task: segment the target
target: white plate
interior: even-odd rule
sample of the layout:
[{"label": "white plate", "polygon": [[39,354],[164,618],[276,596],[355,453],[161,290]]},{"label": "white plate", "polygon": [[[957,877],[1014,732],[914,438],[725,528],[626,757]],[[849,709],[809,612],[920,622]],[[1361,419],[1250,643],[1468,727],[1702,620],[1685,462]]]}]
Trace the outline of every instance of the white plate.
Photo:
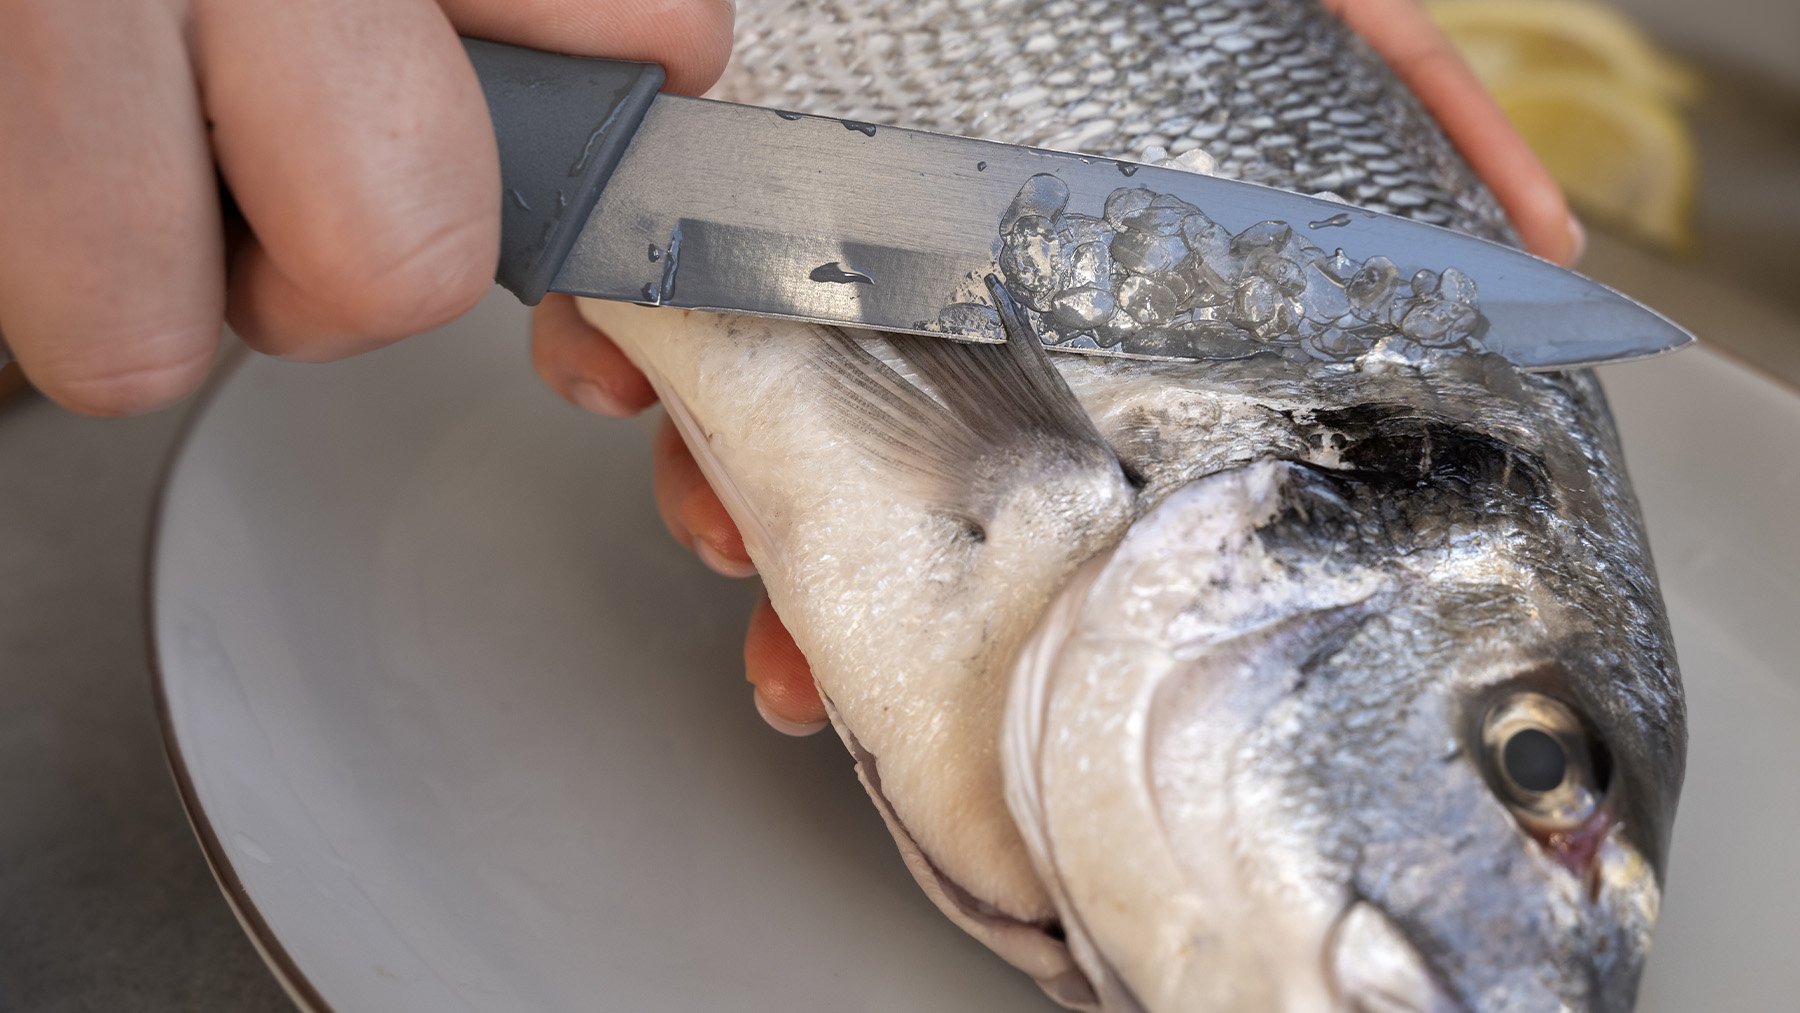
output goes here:
[{"label": "white plate", "polygon": [[[940,918],[913,886],[834,740],[787,741],[761,728],[740,675],[739,645],[750,591],[712,576],[662,534],[648,492],[645,440],[633,427],[586,418],[540,389],[526,367],[522,313],[498,299],[443,332],[329,368],[249,360],[215,393],[173,466],[155,539],[154,627],[168,740],[187,806],[229,897],[287,987],[307,1006],[345,1011],[548,1010],[1048,1010],[1035,988]],[[1663,924],[1643,1009],[1773,1009],[1800,993],[1800,883],[1790,856],[1800,833],[1800,697],[1794,504],[1800,501],[1800,398],[1720,358],[1701,351],[1609,374],[1655,543],[1689,684],[1693,747]]]}]

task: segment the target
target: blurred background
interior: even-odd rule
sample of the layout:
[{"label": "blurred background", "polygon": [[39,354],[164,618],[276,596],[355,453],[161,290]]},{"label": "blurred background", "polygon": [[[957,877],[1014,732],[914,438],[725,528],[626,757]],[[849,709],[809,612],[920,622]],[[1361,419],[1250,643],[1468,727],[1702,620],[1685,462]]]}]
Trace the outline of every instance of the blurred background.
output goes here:
[{"label": "blurred background", "polygon": [[1674,317],[1715,347],[1800,384],[1800,2],[1779,0],[1432,0],[1426,6],[1564,187],[1588,229],[1591,244],[1581,269]]}]

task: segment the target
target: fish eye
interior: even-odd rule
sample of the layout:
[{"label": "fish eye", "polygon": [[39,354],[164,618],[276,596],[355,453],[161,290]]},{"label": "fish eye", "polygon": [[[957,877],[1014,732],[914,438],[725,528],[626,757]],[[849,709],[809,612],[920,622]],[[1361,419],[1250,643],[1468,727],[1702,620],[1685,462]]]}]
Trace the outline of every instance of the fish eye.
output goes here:
[{"label": "fish eye", "polygon": [[1550,696],[1524,691],[1497,703],[1483,721],[1482,740],[1491,779],[1498,795],[1529,829],[1552,832],[1573,829],[1588,821],[1596,812],[1606,790],[1603,751],[1571,708]]}]

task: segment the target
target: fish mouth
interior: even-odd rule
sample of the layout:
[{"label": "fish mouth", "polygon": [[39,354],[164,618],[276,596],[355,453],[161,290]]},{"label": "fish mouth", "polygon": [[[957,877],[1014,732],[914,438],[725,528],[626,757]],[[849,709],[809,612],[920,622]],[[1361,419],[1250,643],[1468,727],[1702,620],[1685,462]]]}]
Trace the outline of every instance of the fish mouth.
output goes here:
[{"label": "fish mouth", "polygon": [[1327,931],[1322,954],[1325,980],[1339,1008],[1357,1013],[1468,1013],[1469,1008],[1457,997],[1400,925],[1376,904],[1360,898],[1345,906]]},{"label": "fish mouth", "polygon": [[[1540,861],[1566,879],[1568,915],[1599,927],[1578,937],[1583,950],[1539,969],[1543,974],[1505,975],[1506,1008],[1551,1008],[1592,1010],[1596,1013],[1623,1013],[1633,1008],[1638,982],[1660,905],[1660,893],[1649,862],[1615,831],[1599,844],[1592,869],[1580,874],[1564,869],[1556,857],[1545,855]],[[1429,955],[1437,948],[1418,944],[1403,918],[1396,918],[1376,900],[1359,893],[1340,910],[1327,929],[1320,952],[1323,978],[1337,1009],[1363,1013],[1461,1013],[1493,1006],[1495,980],[1475,986],[1461,973],[1449,973]]]}]

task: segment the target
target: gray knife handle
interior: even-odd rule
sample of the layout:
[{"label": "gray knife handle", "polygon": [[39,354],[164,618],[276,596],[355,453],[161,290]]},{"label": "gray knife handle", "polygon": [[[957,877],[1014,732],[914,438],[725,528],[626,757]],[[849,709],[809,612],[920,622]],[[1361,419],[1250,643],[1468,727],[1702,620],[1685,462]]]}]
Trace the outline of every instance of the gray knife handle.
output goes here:
[{"label": "gray knife handle", "polygon": [[530,306],[537,304],[548,290],[595,203],[662,85],[664,73],[658,65],[567,56],[467,38],[463,42],[480,80],[497,135],[502,181],[502,237],[496,280]]}]

